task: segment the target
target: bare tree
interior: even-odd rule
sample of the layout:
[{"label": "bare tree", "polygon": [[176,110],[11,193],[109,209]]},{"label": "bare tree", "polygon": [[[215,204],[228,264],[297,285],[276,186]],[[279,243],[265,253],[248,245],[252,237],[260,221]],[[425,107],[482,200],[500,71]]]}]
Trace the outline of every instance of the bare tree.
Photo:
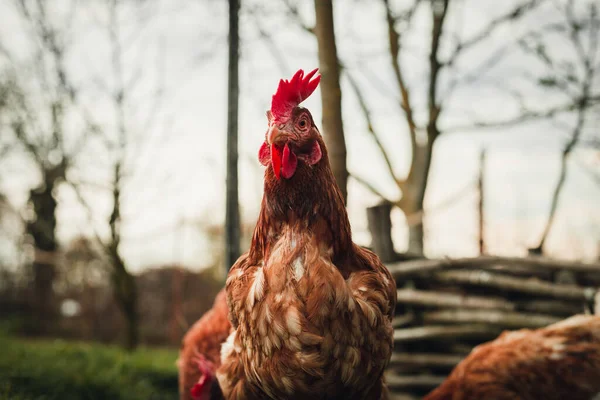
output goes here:
[{"label": "bare tree", "polygon": [[[124,4],[117,0],[107,0],[105,4],[108,17],[104,27],[111,50],[109,76],[99,76],[95,78],[112,107],[113,125],[102,126],[103,140],[112,159],[112,178],[108,186],[112,202],[112,208],[108,218],[109,234],[106,240],[95,229],[95,237],[104,249],[111,265],[111,280],[116,301],[126,321],[125,347],[130,350],[135,349],[139,343],[139,321],[138,298],[135,277],[129,270],[127,262],[122,253],[122,241],[124,193],[135,189],[131,183],[142,143],[138,140],[137,128],[145,129],[153,122],[163,99],[163,89],[158,82],[148,116],[141,122],[133,117],[132,109],[137,100],[134,96],[140,83],[138,75],[144,62],[140,60],[138,65],[126,68],[123,56],[137,43],[143,30],[141,25],[134,26],[133,34],[126,35],[122,32],[123,24]],[[137,4],[129,4],[135,13],[147,15],[140,24],[148,23],[152,19],[154,2],[148,2]],[[91,204],[84,194],[81,186],[77,181],[69,180],[82,205],[86,207],[91,221],[93,215]]]},{"label": "bare tree", "polygon": [[[68,41],[63,31],[56,30],[55,25],[64,26],[68,32],[68,22],[54,23],[46,11],[47,2],[40,0],[33,2],[15,0],[16,8],[34,34],[32,40],[37,46],[34,59],[26,61],[24,68],[4,52],[11,85],[2,85],[4,103],[8,104],[10,113],[2,113],[2,130],[8,129],[17,144],[29,155],[42,177],[39,187],[31,191],[30,200],[34,214],[27,228],[36,243],[35,266],[53,266],[58,240],[55,235],[57,202],[55,198],[56,187],[60,183],[71,185],[80,201],[86,208],[96,239],[103,249],[109,265],[115,297],[127,322],[126,348],[134,349],[139,342],[137,300],[135,281],[121,252],[123,220],[123,194],[126,189],[133,190],[132,179],[137,158],[142,152],[143,145],[149,141],[148,132],[157,119],[158,109],[163,99],[162,80],[159,76],[156,91],[152,93],[153,102],[148,106],[148,115],[135,127],[145,132],[144,142],[134,127],[132,115],[140,110],[136,97],[146,60],[139,60],[139,64],[130,69],[125,65],[124,56],[139,41],[145,26],[151,20],[156,2],[133,3],[110,0],[87,5],[82,12],[89,12],[104,30],[110,48],[109,73],[94,76],[85,88],[99,87],[100,93],[94,93],[95,102],[106,104],[112,107],[112,116],[101,113],[97,116],[88,108],[81,89],[73,86],[73,72],[65,62]],[[101,234],[94,219],[93,200],[97,196],[98,188],[112,198],[112,209],[106,220],[108,235]],[[49,308],[54,268],[38,269],[34,270],[44,286],[42,291],[36,281],[35,292],[40,298],[41,315],[51,315]],[[85,175],[89,162],[105,160],[107,154],[110,161],[111,177],[106,185],[99,182],[90,183],[78,178]],[[133,34],[122,32],[124,6],[134,13],[139,24],[132,30]],[[98,154],[86,148],[92,137],[97,138],[107,151]],[[67,116],[76,117],[83,129],[71,128]],[[69,15],[71,20],[76,13],[79,2],[73,2]],[[35,86],[26,84],[29,80],[29,69],[39,84]],[[94,7],[100,7],[107,17],[103,21]],[[81,154],[86,154],[84,166],[76,161]],[[16,146],[0,147],[2,153],[7,149],[14,153]],[[50,98],[47,111],[39,106],[45,104],[46,97]],[[92,196],[86,196],[91,186],[95,190]],[[155,69],[161,74],[162,67]]]},{"label": "bare tree", "polygon": [[548,74],[540,78],[540,84],[551,89],[557,89],[568,97],[575,105],[575,123],[571,128],[567,128],[570,132],[570,136],[561,152],[559,176],[552,194],[552,198],[548,218],[537,246],[531,249],[529,253],[542,254],[548,236],[554,224],[560,198],[568,173],[570,156],[580,142],[590,111],[592,99],[600,94],[595,81],[600,74],[600,64],[596,63],[600,56],[599,39],[600,31],[600,19],[598,5],[592,2],[585,7],[577,7],[575,0],[570,0],[565,4],[560,6],[561,13],[565,20],[563,31],[559,32],[567,41],[574,54],[574,61],[566,61],[571,64],[565,68],[564,59],[550,55],[547,50],[553,38],[536,36],[521,43],[522,47],[533,55],[545,68]]},{"label": "bare tree", "polygon": [[[435,144],[441,134],[453,132],[483,131],[490,128],[507,128],[533,121],[554,118],[582,107],[586,109],[600,100],[599,95],[590,92],[580,93],[564,102],[542,108],[529,105],[526,100],[527,94],[489,78],[487,83],[485,79],[492,67],[508,57],[511,51],[520,49],[519,44],[532,38],[546,37],[564,26],[551,21],[528,30],[514,41],[510,40],[495,49],[473,67],[460,71],[457,66],[463,58],[474,50],[492,46],[492,37],[498,30],[524,20],[541,7],[551,2],[544,0],[525,0],[495,18],[473,35],[462,38],[448,27],[448,17],[453,15],[455,25],[459,9],[465,5],[459,0],[435,0],[427,1],[415,0],[409,7],[397,11],[389,0],[382,0],[385,10],[388,34],[390,62],[400,99],[398,105],[406,123],[402,131],[407,131],[410,139],[411,161],[407,176],[401,177],[395,172],[392,153],[382,143],[380,132],[376,131],[362,89],[349,70],[347,75],[366,117],[368,129],[385,161],[386,170],[402,194],[401,199],[385,199],[401,209],[409,221],[409,250],[416,253],[423,252],[423,206]],[[512,98],[521,111],[516,115],[503,119],[476,120],[463,124],[450,125],[440,123],[442,115],[453,108],[453,94],[459,89],[483,82],[494,85],[495,89]],[[431,20],[427,56],[426,83],[423,87],[407,83],[407,58],[416,56],[404,41],[406,36],[415,31],[414,19],[424,8],[429,15]],[[531,83],[539,78],[524,65],[521,75]],[[363,177],[352,174],[356,179],[381,196],[386,198]],[[452,50],[443,53],[442,46]],[[426,100],[416,102],[415,98]]]},{"label": "bare tree", "polygon": [[121,42],[119,4],[117,0],[110,0],[108,7],[109,18],[108,29],[109,39],[112,49],[112,71],[115,84],[112,90],[111,97],[117,124],[117,137],[114,146],[115,154],[113,170],[112,191],[113,205],[109,220],[110,232],[110,239],[105,245],[113,266],[112,277],[113,289],[117,302],[121,309],[127,322],[125,345],[128,349],[134,349],[139,341],[137,298],[137,290],[135,280],[132,274],[128,271],[126,263],[120,252],[122,220],[121,207],[125,164],[129,142],[126,114],[126,105],[129,100],[127,97],[129,88],[126,86],[123,68],[123,50]]},{"label": "bare tree", "polygon": [[84,120],[84,128],[76,132],[69,128],[69,116],[76,107],[78,91],[69,79],[65,59],[69,51],[68,33],[72,20],[72,14],[68,14],[65,19],[57,22],[48,16],[47,1],[40,0],[33,2],[14,0],[11,5],[28,32],[28,43],[33,50],[24,66],[6,44],[0,42],[0,62],[8,84],[3,92],[4,111],[2,117],[2,130],[11,136],[11,142],[3,149],[5,153],[22,151],[40,178],[38,185],[30,190],[29,196],[30,216],[25,230],[33,239],[35,250],[33,265],[34,309],[36,313],[34,320],[40,333],[47,332],[57,312],[52,287],[56,272],[56,255],[59,245],[56,235],[56,215],[57,201],[55,197],[56,189],[65,178],[75,159],[83,150],[94,127]]},{"label": "bare tree", "polygon": [[314,31],[317,39],[321,80],[322,113],[324,138],[327,145],[331,166],[336,180],[342,192],[345,201],[347,201],[347,185],[348,173],[346,165],[346,146],[343,128],[341,101],[341,92],[339,79],[340,71],[338,60],[335,36],[332,0],[315,0],[316,25]]},{"label": "bare tree", "polygon": [[[384,161],[386,171],[401,193],[401,199],[387,198],[369,180],[355,172],[350,172],[350,176],[392,205],[401,209],[405,215],[409,230],[409,252],[415,254],[423,253],[423,207],[435,142],[442,133],[497,127],[508,127],[532,120],[552,117],[562,112],[573,110],[576,106],[572,102],[545,110],[525,110],[516,117],[500,121],[475,121],[462,126],[440,126],[440,118],[449,107],[453,100],[451,95],[463,86],[471,85],[481,79],[489,69],[507,54],[507,46],[501,46],[486,59],[467,71],[458,71],[455,65],[474,49],[485,47],[493,34],[501,28],[523,19],[547,0],[526,0],[492,20],[471,37],[463,38],[446,27],[451,8],[456,8],[456,16],[464,1],[456,0],[415,0],[409,3],[403,2],[400,10],[390,0],[382,0],[387,28],[390,65],[399,97],[397,102],[399,111],[406,120],[401,132],[407,132],[410,139],[411,161],[407,176],[398,176],[394,168],[393,153],[383,145],[381,133],[377,131],[370,106],[367,101],[366,91],[357,78],[357,69],[369,76],[362,66],[350,65],[338,57],[339,65],[357,99],[366,121],[367,129]],[[428,38],[426,53],[427,58],[423,63],[426,67],[425,85],[419,86],[407,81],[407,68],[410,64],[406,59],[415,55],[405,42],[408,35],[417,33]],[[289,14],[304,31],[314,34],[317,30],[302,21],[296,4],[287,0],[282,0]],[[423,15],[422,10],[430,17],[429,33],[420,33],[414,22],[417,15]],[[442,56],[441,45],[452,46],[450,55]],[[373,88],[385,85],[374,77],[370,77]],[[542,32],[549,27],[541,27],[534,32],[525,33],[524,37]],[[443,85],[440,80],[441,74],[445,75]],[[316,6],[323,7],[322,2],[315,2]]]}]

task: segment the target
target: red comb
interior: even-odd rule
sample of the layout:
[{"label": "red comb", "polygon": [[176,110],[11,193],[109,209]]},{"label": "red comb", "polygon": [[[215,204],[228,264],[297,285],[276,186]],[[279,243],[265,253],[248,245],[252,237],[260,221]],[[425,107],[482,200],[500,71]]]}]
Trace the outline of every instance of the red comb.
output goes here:
[{"label": "red comb", "polygon": [[297,71],[290,81],[281,79],[276,92],[272,97],[271,112],[275,120],[279,121],[287,119],[290,115],[293,108],[297,106],[314,92],[320,81],[320,75],[311,80],[318,70],[318,68],[304,76],[304,71],[301,69]]}]

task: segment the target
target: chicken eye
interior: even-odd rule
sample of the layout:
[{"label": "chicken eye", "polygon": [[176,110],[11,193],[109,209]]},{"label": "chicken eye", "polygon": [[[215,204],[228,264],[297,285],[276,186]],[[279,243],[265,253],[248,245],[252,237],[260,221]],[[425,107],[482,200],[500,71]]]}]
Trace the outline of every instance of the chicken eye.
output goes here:
[{"label": "chicken eye", "polygon": [[298,119],[297,125],[300,130],[305,131],[307,130],[309,126],[309,122],[307,117],[304,115]]}]

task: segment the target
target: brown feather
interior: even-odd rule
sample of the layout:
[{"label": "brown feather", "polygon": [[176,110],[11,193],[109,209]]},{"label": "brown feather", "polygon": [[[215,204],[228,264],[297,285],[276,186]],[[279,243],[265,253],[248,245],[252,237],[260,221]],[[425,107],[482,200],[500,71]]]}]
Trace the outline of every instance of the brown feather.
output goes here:
[{"label": "brown feather", "polygon": [[576,316],[539,330],[522,330],[504,333],[495,340],[475,348],[468,357],[459,364],[443,384],[427,396],[424,400],[465,400],[488,399],[507,400],[511,399],[528,400],[542,399],[547,400],[589,400],[600,393],[600,316]]},{"label": "brown feather", "polygon": [[393,343],[392,319],[396,302],[396,287],[391,275],[375,254],[352,243],[350,224],[342,196],[333,176],[324,142],[315,127],[313,135],[290,141],[290,147],[295,152],[310,151],[316,142],[321,150],[321,160],[312,165],[300,158],[295,173],[290,179],[278,179],[271,168],[266,168],[263,201],[249,252],[242,256],[231,269],[226,284],[230,318],[235,330],[223,348],[222,365],[217,374],[226,399],[250,400],[259,399],[381,399],[387,396],[383,380],[383,372],[390,359]]},{"label": "brown feather", "polygon": [[183,339],[178,361],[179,377],[179,391],[181,400],[192,400],[193,398],[190,393],[191,388],[198,382],[201,373],[196,362],[198,355],[202,355],[217,368],[221,364],[220,359],[221,345],[230,333],[231,325],[227,316],[227,307],[225,290],[223,289],[218,294],[215,299],[213,307],[202,316],[188,331]]}]

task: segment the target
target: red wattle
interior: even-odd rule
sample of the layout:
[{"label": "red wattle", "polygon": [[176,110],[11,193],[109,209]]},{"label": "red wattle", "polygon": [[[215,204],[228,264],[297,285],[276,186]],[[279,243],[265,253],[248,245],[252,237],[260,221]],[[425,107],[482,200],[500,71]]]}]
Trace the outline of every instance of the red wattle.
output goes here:
[{"label": "red wattle", "polygon": [[275,146],[275,144],[271,144],[271,161],[273,170],[277,179],[281,178],[280,177],[282,162],[282,153],[280,149]]},{"label": "red wattle", "polygon": [[196,383],[191,389],[190,392],[191,396],[196,400],[204,399],[205,398],[206,386],[206,379],[201,378],[201,382]]},{"label": "red wattle", "polygon": [[271,153],[269,145],[265,142],[264,141],[259,150],[259,161],[263,166],[267,166],[269,164],[271,157]]},{"label": "red wattle", "polygon": [[297,166],[297,158],[295,154],[290,150],[288,145],[286,144],[283,151],[282,164],[282,173],[283,177],[287,179],[291,178],[294,174]]}]

